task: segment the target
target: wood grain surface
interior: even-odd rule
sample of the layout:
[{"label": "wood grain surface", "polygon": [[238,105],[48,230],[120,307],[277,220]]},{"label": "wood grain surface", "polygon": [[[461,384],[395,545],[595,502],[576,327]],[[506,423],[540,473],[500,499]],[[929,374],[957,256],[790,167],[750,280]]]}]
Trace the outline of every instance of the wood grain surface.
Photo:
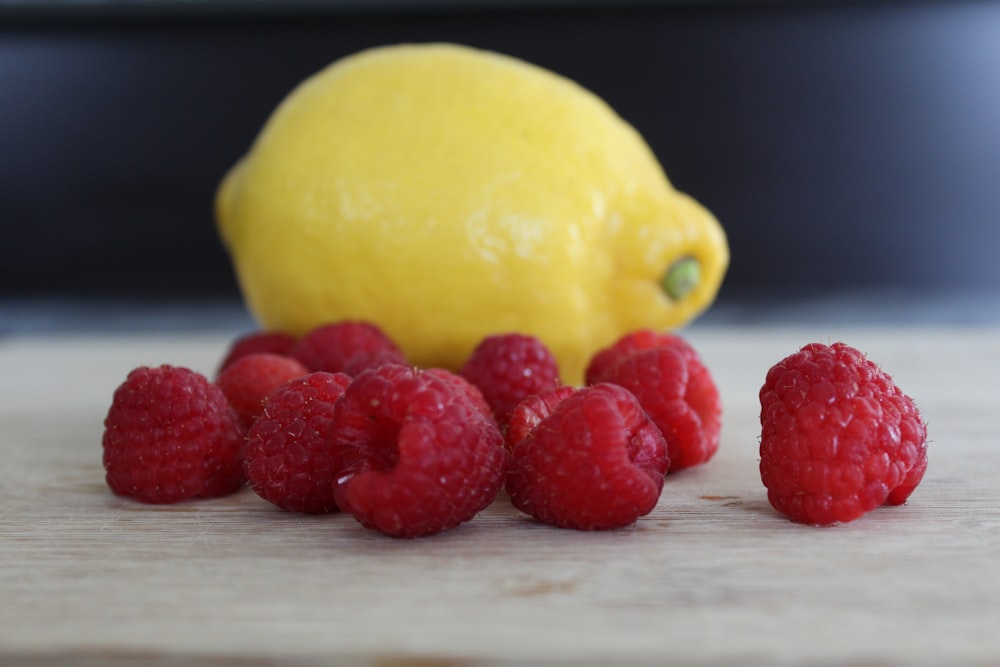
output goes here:
[{"label": "wood grain surface", "polygon": [[[503,497],[471,522],[443,535],[399,541],[365,530],[347,515],[305,516],[276,510],[247,490],[226,498],[163,507],[147,506],[111,495],[102,478],[100,436],[112,391],[135,365],[173,363],[212,373],[231,335],[204,335],[11,338],[0,340],[0,658],[3,664],[422,665],[583,664],[797,665],[1000,665],[1000,444],[997,433],[1000,331],[989,328],[843,328],[826,324],[807,327],[692,327],[686,334],[711,367],[722,392],[725,411],[721,452],[707,465],[668,477],[658,508],[630,529],[586,534],[542,526],[515,511]],[[880,509],[851,524],[822,529],[792,524],[770,509],[757,470],[757,393],[768,366],[812,340],[842,340],[865,350],[915,399],[929,424],[930,466],[924,481],[906,506]]]}]

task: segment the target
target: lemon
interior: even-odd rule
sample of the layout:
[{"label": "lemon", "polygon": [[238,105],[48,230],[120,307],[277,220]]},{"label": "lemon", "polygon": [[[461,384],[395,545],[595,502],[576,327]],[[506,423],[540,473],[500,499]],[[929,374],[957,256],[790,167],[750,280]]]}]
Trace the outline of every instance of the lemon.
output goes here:
[{"label": "lemon", "polygon": [[515,331],[537,336],[555,353],[564,383],[579,384],[590,355],[630,330],[678,328],[712,304],[730,257],[723,229],[706,209],[674,188],[641,135],[598,97],[565,77],[509,56],[452,44],[401,44],[369,49],[340,60],[302,82],[278,105],[249,150],[224,177],[216,198],[218,229],[232,262],[247,308],[263,328],[299,335],[322,323],[350,319],[374,322],[396,341],[416,366],[457,369],[484,335]]}]

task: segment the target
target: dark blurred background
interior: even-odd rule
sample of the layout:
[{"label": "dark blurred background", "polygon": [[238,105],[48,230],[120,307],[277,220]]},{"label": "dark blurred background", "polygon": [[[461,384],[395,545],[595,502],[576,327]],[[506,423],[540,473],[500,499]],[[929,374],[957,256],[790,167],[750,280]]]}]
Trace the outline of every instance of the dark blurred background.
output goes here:
[{"label": "dark blurred background", "polygon": [[215,234],[211,202],[220,177],[248,146],[273,108],[299,81],[340,57],[373,45],[407,41],[453,41],[513,54],[571,77],[603,97],[647,138],[675,185],[712,209],[727,230],[734,258],[719,301],[737,309],[783,299],[802,304],[849,294],[875,294],[875,310],[1000,293],[1000,2],[983,0],[811,2],[553,1],[452,1],[204,2],[0,0],[0,305],[10,313],[30,302],[73,304],[112,299],[188,304],[239,300],[229,262]]}]

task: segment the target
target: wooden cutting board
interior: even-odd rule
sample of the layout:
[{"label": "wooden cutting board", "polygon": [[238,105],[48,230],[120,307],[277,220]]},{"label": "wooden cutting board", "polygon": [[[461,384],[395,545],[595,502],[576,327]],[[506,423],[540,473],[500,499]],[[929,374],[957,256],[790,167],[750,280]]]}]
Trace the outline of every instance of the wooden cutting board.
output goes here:
[{"label": "wooden cutting board", "polygon": [[[0,663],[12,664],[411,665],[578,664],[809,665],[1000,665],[1000,441],[996,424],[1000,408],[1000,329],[853,328],[818,325],[811,327],[694,327],[686,333],[712,370],[723,394],[725,417],[721,451],[708,465],[668,477],[659,506],[630,529],[585,534],[538,525],[500,499],[473,521],[451,532],[416,540],[396,540],[365,530],[347,515],[303,516],[276,510],[247,490],[230,497],[164,507],[148,506],[116,497],[104,486],[100,444],[102,422],[114,388],[135,365],[173,363],[212,373],[231,335],[5,338],[0,347]],[[770,509],[757,470],[757,392],[769,366],[807,342],[841,339],[867,352],[914,397],[930,426],[930,469],[907,506],[880,509],[855,523],[823,529],[792,524]]]}]

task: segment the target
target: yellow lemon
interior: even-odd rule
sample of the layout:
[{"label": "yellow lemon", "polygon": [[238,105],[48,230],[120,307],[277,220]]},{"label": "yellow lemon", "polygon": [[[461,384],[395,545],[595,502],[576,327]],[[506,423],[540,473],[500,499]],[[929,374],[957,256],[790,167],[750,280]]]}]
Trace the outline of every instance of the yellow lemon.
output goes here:
[{"label": "yellow lemon", "polygon": [[729,261],[726,239],[716,219],[694,200],[674,189],[642,136],[598,97],[568,79],[512,57],[449,43],[377,47],[342,59],[304,81],[273,112],[247,154],[226,174],[216,198],[219,233],[230,255],[247,307],[263,328],[301,335],[318,324],[348,319],[373,321],[396,341],[416,366],[457,368],[484,335],[515,331],[537,336],[555,353],[565,383],[580,384],[589,356],[624,333],[639,328],[676,329],[712,303]]}]

